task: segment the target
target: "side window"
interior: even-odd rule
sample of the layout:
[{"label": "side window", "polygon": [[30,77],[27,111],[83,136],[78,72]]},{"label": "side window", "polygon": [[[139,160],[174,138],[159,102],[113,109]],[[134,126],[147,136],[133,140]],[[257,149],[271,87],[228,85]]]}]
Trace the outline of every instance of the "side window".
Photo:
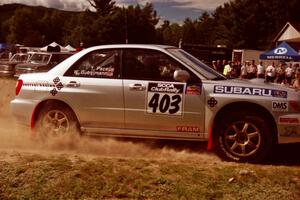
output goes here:
[{"label": "side window", "polygon": [[84,56],[75,63],[65,74],[65,76],[83,77],[96,78],[119,78],[120,73],[119,66],[119,54],[117,50],[97,50],[99,51],[95,51],[91,52]]},{"label": "side window", "polygon": [[185,67],[167,55],[161,52],[152,50],[129,49],[125,49],[123,55],[123,78],[126,79],[150,80],[163,81],[169,81],[173,82],[174,81],[173,75],[175,70],[186,70]]}]

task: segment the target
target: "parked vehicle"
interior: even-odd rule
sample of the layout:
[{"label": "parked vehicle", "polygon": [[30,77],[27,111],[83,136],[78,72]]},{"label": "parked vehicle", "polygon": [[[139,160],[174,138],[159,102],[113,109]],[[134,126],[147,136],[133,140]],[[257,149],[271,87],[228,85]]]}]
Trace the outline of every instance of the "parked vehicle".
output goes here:
[{"label": "parked vehicle", "polygon": [[29,53],[18,53],[14,54],[10,60],[6,62],[0,62],[0,76],[5,77],[13,77],[15,73],[15,66],[18,64],[27,62],[32,54],[32,52],[27,52]]},{"label": "parked vehicle", "polygon": [[16,65],[15,70],[15,77],[19,77],[21,74],[28,73],[46,72],[48,71],[61,62],[75,53],[71,52],[34,52],[33,54],[28,61],[28,62],[21,64]]},{"label": "parked vehicle", "polygon": [[31,126],[41,138],[46,139],[52,136],[76,133],[90,135],[186,140],[199,140],[207,141],[210,149],[214,147],[219,156],[227,160],[245,162],[258,162],[266,158],[278,143],[300,142],[300,92],[294,89],[253,80],[230,80],[181,49],[175,47],[152,45],[127,45],[123,44],[92,47],[84,50],[67,59],[46,73],[21,75],[16,86],[16,97],[11,103],[12,111],[19,122]]}]

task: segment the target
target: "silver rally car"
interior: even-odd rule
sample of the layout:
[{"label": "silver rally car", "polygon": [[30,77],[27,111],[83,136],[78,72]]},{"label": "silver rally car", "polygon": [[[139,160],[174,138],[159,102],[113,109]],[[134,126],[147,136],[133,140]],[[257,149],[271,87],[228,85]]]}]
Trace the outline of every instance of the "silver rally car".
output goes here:
[{"label": "silver rally car", "polygon": [[271,84],[266,84],[262,81],[236,80],[229,80],[194,57],[181,49],[169,46],[149,45],[127,45],[110,45],[93,47],[83,50],[67,59],[46,73],[28,74],[19,77],[16,87],[16,97],[11,103],[12,112],[18,121],[29,126],[37,131],[43,139],[53,135],[68,134],[75,134],[146,138],[208,141],[208,148],[216,150],[217,154],[225,160],[245,162],[259,162],[266,158],[278,143],[300,142],[300,93],[294,89]]}]

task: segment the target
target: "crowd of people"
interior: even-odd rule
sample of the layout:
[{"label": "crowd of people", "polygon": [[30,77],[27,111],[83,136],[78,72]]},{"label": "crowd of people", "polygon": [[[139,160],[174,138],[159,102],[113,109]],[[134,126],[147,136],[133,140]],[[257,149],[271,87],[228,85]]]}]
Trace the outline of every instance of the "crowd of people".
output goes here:
[{"label": "crowd of people", "polygon": [[255,60],[250,61],[246,61],[242,64],[239,60],[234,62],[225,60],[221,61],[220,59],[216,61],[212,61],[212,67],[224,75],[229,78],[238,78],[247,79],[260,78],[265,79],[265,82],[269,82],[288,85],[289,86],[300,89],[300,68],[299,63],[288,63],[281,61],[276,66],[274,61],[269,65],[265,66],[262,60],[256,66]]}]

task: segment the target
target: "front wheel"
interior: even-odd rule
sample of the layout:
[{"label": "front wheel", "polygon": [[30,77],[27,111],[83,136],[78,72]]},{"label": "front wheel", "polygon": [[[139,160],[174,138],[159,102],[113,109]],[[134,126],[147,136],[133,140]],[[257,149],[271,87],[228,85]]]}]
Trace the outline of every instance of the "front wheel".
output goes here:
[{"label": "front wheel", "polygon": [[222,158],[229,161],[248,162],[255,163],[259,162],[265,159],[270,153],[273,147],[274,143],[274,139],[271,131],[270,124],[257,114],[255,113],[247,113],[245,110],[245,113],[237,113],[229,116],[222,120],[218,126],[217,131],[216,146],[217,154]]},{"label": "front wheel", "polygon": [[44,140],[51,137],[57,137],[69,135],[79,135],[79,128],[77,119],[74,114],[70,109],[65,106],[61,105],[56,105],[52,104],[50,105],[44,106],[39,115],[39,119],[37,125],[37,132],[39,136],[42,140]]}]

